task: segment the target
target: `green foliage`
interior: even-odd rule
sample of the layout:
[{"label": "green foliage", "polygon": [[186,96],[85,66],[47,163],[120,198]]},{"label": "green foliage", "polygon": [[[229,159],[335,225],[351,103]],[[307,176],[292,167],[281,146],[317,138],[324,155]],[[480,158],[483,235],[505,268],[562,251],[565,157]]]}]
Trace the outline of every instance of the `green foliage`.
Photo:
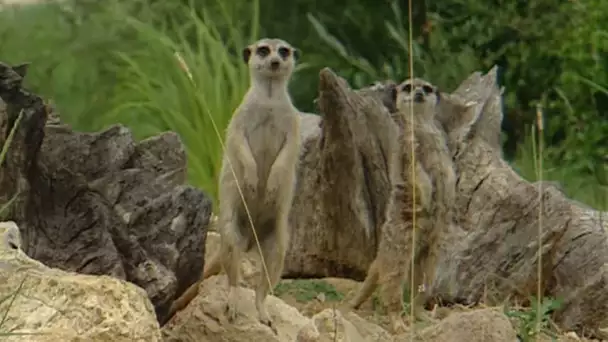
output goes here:
[{"label": "green foliage", "polygon": [[[368,44],[374,45],[381,57],[374,60],[368,59],[357,51],[351,51],[319,21],[309,13],[308,17],[320,39],[332,49],[331,53],[340,57],[351,69],[350,73],[345,75],[354,87],[362,87],[377,80],[386,79],[402,80],[409,76],[409,29],[406,14],[396,1],[391,1],[389,6],[390,10],[387,16],[390,20],[384,19],[384,15],[379,21],[384,29],[369,39]],[[430,47],[427,51],[417,40],[412,43],[412,55],[414,71],[417,76],[433,80],[436,84],[454,87],[479,66],[475,63],[473,51],[465,46],[461,47],[460,52],[456,53],[446,51],[443,37],[446,33],[439,30],[433,33],[433,39],[429,41]],[[452,63],[451,68],[447,69],[442,66],[449,57]],[[382,37],[386,44],[384,48],[378,45],[378,37]],[[343,64],[339,69],[344,69]]]},{"label": "green foliage", "polygon": [[[526,134],[523,142],[519,145],[514,163],[515,169],[526,179],[530,181],[536,181],[540,180],[559,183],[560,189],[569,197],[591,206],[598,210],[608,211],[608,182],[606,176],[608,170],[607,165],[598,163],[595,172],[591,174],[582,173],[574,168],[565,165],[546,156],[546,152],[540,157],[538,147],[538,135],[535,127],[529,126],[526,129]],[[542,158],[543,165],[542,170],[542,178],[538,165],[539,158]]]},{"label": "green foliage", "polygon": [[[1,14],[11,21],[0,21],[0,35],[5,36],[7,54],[2,56],[3,61],[16,63],[25,60],[33,61],[27,80],[37,83],[30,87],[45,97],[52,98],[59,108],[63,118],[77,129],[88,131],[99,130],[117,122],[127,125],[139,139],[170,130],[178,133],[185,146],[188,160],[190,182],[206,191],[216,200],[216,180],[221,161],[223,133],[232,113],[242,98],[248,86],[247,68],[240,58],[241,48],[258,37],[258,1],[248,3],[248,17],[234,15],[243,12],[243,8],[219,1],[215,2],[216,13],[194,10],[195,4],[177,6],[165,3],[147,7],[143,1],[128,2],[108,1],[104,6],[77,2],[68,6],[48,5],[11,11]],[[181,67],[174,53],[180,53],[192,74],[192,81]],[[26,26],[14,36],[12,28],[24,21]],[[40,19],[36,23],[28,21],[31,17]],[[30,36],[21,32],[41,32]],[[50,51],[42,53],[39,46]],[[45,15],[52,19],[42,19]]]},{"label": "green foliage", "polygon": [[100,128],[99,117],[111,109],[108,99],[115,84],[115,76],[110,70],[111,52],[121,46],[128,47],[127,42],[121,40],[120,33],[124,28],[124,22],[111,19],[110,15],[98,15],[84,16],[66,8],[51,4],[28,6],[13,10],[6,9],[1,12],[0,27],[0,36],[3,42],[1,59],[5,62],[16,64],[26,61],[32,62],[32,66],[29,70],[25,85],[46,98],[51,98],[60,109],[63,117],[80,130],[95,130]]},{"label": "green foliage", "polygon": [[[543,156],[545,164],[553,168],[548,173],[548,179],[561,182],[567,193],[599,209],[608,209],[608,197],[605,182],[608,159],[608,88],[608,3],[597,0],[586,2],[563,2],[559,4],[548,0],[488,4],[473,0],[452,0],[427,4],[427,20],[433,24],[426,44],[420,44],[420,33],[414,35],[413,54],[415,74],[431,80],[443,89],[452,90],[473,70],[487,70],[495,64],[500,66],[500,78],[506,87],[504,128],[507,134],[506,155],[513,159],[516,167],[523,168],[536,163],[524,151],[530,147],[526,127],[536,121],[535,105],[540,102],[545,108],[545,133],[546,149]],[[407,65],[407,22],[399,1],[390,1],[391,15],[384,11],[374,18],[374,23],[384,23],[385,31],[370,38],[360,38],[355,34],[361,27],[343,27],[333,31],[309,15],[316,32],[321,39],[334,52],[323,62],[328,65],[332,59],[340,59],[351,72],[344,74],[355,88],[381,78],[403,79],[408,76]],[[364,51],[379,51],[380,59],[367,59]],[[356,36],[360,50],[346,47]],[[393,42],[387,43],[383,37],[389,37]]]},{"label": "green foliage", "polygon": [[[559,300],[547,297],[542,300],[540,308],[536,299],[533,295],[530,299],[531,307],[526,309],[518,309],[505,306],[504,308],[504,312],[506,316],[515,320],[518,326],[518,336],[525,342],[532,341],[536,341],[538,324],[540,323],[540,332],[555,338],[558,336],[549,328],[550,315],[553,311],[559,309],[562,304]],[[539,313],[542,321],[538,322]]]},{"label": "green foliage", "polygon": [[[471,72],[499,64],[501,82],[505,87],[505,153],[521,171],[535,164],[528,158],[531,138],[526,135],[526,127],[535,121],[535,103],[543,103],[546,121],[544,162],[549,168],[545,178],[561,182],[567,192],[597,208],[606,208],[606,197],[605,184],[608,149],[608,72],[608,4],[599,0],[559,2],[548,0],[514,1],[451,0],[438,2],[418,1],[413,3],[413,45],[409,46],[408,0],[384,0],[379,3],[367,0],[328,2],[309,0],[248,2],[209,0],[183,0],[171,2],[152,0],[111,0],[106,2],[76,1],[25,7],[0,12],[0,35],[3,43],[1,59],[9,63],[32,62],[27,81],[31,89],[54,101],[64,119],[80,130],[97,130],[118,122],[128,125],[139,139],[162,131],[175,130],[186,144],[190,181],[216,197],[216,180],[221,154],[220,136],[247,85],[247,70],[239,58],[242,47],[261,36],[279,36],[300,48],[303,54],[290,88],[296,105],[303,110],[314,111],[319,69],[328,66],[347,79],[353,87],[360,87],[380,79],[403,79],[409,75],[408,57],[411,49],[415,74],[431,80],[444,90],[451,91]],[[192,82],[174,58],[175,51],[183,56],[193,76]],[[531,180],[535,175],[522,173]]]},{"label": "green foliage", "polygon": [[333,285],[324,280],[313,280],[296,279],[285,282],[281,282],[274,288],[274,293],[277,297],[286,294],[292,295],[298,302],[305,303],[315,299],[321,293],[325,295],[325,300],[330,301],[341,301],[345,296],[337,290]]}]

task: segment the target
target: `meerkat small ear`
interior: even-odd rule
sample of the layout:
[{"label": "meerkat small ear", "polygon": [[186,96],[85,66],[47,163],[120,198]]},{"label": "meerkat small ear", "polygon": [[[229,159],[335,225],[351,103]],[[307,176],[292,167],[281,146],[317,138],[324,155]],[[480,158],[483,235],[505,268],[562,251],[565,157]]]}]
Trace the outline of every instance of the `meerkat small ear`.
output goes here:
[{"label": "meerkat small ear", "polygon": [[398,85],[392,82],[387,85],[388,88],[385,94],[387,94],[388,100],[385,96],[385,101],[386,101],[384,104],[391,114],[397,112],[397,107],[396,102],[397,104]]},{"label": "meerkat small ear", "polygon": [[300,50],[295,48],[293,48],[293,56],[295,60],[299,60],[299,59],[301,55]]},{"label": "meerkat small ear", "polygon": [[436,92],[437,102],[440,102],[441,100],[441,92],[438,87],[437,89],[436,87],[435,94]]},{"label": "meerkat small ear", "polygon": [[247,47],[242,50],[242,57],[245,63],[247,64],[250,58],[251,54],[251,48],[249,47]]},{"label": "meerkat small ear", "polygon": [[389,90],[390,98],[394,104],[397,100],[398,85],[396,84],[391,83],[388,87],[389,87],[388,92]]}]

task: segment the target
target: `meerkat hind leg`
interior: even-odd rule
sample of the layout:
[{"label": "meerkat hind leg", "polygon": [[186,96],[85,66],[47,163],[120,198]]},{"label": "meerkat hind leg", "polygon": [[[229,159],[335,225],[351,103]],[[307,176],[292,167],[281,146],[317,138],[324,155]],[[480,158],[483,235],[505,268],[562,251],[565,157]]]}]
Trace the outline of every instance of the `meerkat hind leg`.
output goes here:
[{"label": "meerkat hind leg", "polygon": [[[228,287],[228,295],[226,307],[227,316],[229,321],[232,322],[236,319],[237,314],[238,292],[238,285],[240,278],[240,263],[243,251],[241,250],[247,241],[243,238],[237,237],[236,230],[232,230],[222,239],[221,250],[222,266],[226,272]],[[235,226],[229,228],[237,228]]]},{"label": "meerkat hind leg", "polygon": [[248,240],[242,237],[240,230],[234,230],[246,224],[243,220],[238,220],[236,225],[233,218],[229,217],[221,217],[218,221],[222,224],[220,232],[220,247],[205,263],[202,279],[206,279],[212,276],[219,274],[223,267],[226,271],[228,270],[225,266],[227,261],[226,258],[239,258],[240,262],[240,254],[235,255],[234,249],[239,249],[237,253],[241,250]]},{"label": "meerkat hind leg", "polygon": [[379,273],[378,266],[378,259],[376,258],[369,267],[366,278],[355,296],[349,301],[347,305],[343,308],[346,312],[354,309],[358,309],[364,301],[365,301],[369,298],[378,286]]},{"label": "meerkat hind leg", "polygon": [[432,278],[436,260],[436,252],[427,249],[427,255],[423,256],[416,266],[414,284],[414,288],[410,289],[410,291],[416,291],[413,302],[414,316],[416,320],[426,322],[430,321],[431,317],[426,313],[425,306],[427,299],[427,293],[430,289],[430,283],[427,279]]},{"label": "meerkat hind leg", "polygon": [[387,310],[393,333],[398,334],[405,332],[407,328],[402,318],[403,306],[403,292],[404,280],[407,278],[406,273],[407,267],[402,267],[405,265],[385,265],[386,269],[383,269],[380,280],[381,287],[380,296],[383,303]]},{"label": "meerkat hind leg", "polygon": [[270,290],[274,288],[280,280],[282,274],[288,241],[287,236],[288,224],[286,214],[285,217],[277,220],[276,225],[276,229],[274,233],[267,236],[261,242],[262,252],[268,273],[267,276],[263,269],[259,274],[256,290],[255,304],[257,309],[260,322],[268,326],[277,334],[277,331],[268,312],[265,304],[265,300]]}]

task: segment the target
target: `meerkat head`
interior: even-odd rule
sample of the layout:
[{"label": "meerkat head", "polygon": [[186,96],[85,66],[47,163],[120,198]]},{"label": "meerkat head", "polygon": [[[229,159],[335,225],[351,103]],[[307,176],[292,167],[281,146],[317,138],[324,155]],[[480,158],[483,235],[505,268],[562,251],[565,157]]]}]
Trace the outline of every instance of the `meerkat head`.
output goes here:
[{"label": "meerkat head", "polygon": [[415,111],[420,114],[425,113],[434,114],[434,109],[440,99],[440,94],[437,88],[430,83],[422,79],[416,78],[406,80],[394,88],[394,94],[396,105],[398,109],[409,109],[412,105]]},{"label": "meerkat head", "polygon": [[296,61],[300,55],[299,51],[286,42],[280,39],[276,39],[264,38],[244,48],[242,53],[244,62],[248,64],[252,75],[275,80],[285,80],[289,78],[295,66]]}]

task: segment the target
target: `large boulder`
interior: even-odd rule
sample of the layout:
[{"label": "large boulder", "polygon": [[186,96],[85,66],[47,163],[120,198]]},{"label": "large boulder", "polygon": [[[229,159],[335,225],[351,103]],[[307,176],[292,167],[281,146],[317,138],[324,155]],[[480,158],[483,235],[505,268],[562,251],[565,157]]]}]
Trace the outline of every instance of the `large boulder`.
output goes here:
[{"label": "large boulder", "polygon": [[0,336],[6,341],[54,342],[59,341],[71,342],[82,341],[122,341],[161,342],[161,337],[159,325],[151,303],[143,289],[131,283],[109,276],[82,275],[48,267],[41,263],[28,257],[21,249],[19,228],[13,221],[0,222],[0,303],[0,311],[3,317],[0,324]]},{"label": "large boulder", "polygon": [[0,62],[0,145],[4,145],[11,129],[17,124],[5,161],[0,169],[0,204],[14,199],[7,216],[19,225],[23,239],[23,249],[27,255],[51,267],[90,275],[107,275],[134,283],[145,289],[155,308],[159,321],[164,322],[167,310],[174,298],[200,277],[202,271],[206,231],[212,209],[209,197],[201,191],[186,184],[187,165],[184,148],[177,134],[169,132],[137,142],[126,127],[115,125],[96,133],[77,132],[61,122],[58,113],[38,96],[23,88],[22,83],[27,71],[27,65],[10,66]]}]

